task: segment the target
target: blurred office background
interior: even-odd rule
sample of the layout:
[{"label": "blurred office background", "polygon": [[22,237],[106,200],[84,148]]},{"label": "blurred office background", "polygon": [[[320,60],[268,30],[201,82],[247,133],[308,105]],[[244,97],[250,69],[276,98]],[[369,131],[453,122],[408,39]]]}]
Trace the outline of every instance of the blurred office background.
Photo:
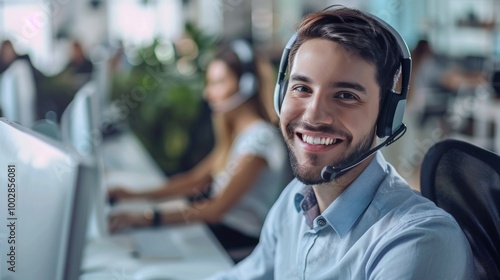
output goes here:
[{"label": "blurred office background", "polygon": [[[500,0],[353,0],[349,1],[305,0],[60,0],[0,0],[0,41],[4,42],[1,52],[0,71],[4,71],[11,63],[12,57],[29,62],[35,94],[33,119],[48,119],[58,123],[62,113],[79,89],[87,82],[93,80],[98,83],[100,94],[112,117],[103,121],[101,128],[105,141],[124,130],[132,130],[166,175],[189,169],[209,151],[213,144],[209,110],[202,98],[204,69],[218,41],[242,37],[251,39],[256,49],[271,60],[276,68],[282,49],[302,16],[332,4],[342,4],[372,13],[387,21],[401,33],[413,53],[412,83],[405,118],[409,128],[407,135],[384,151],[385,156],[414,187],[418,188],[419,165],[427,149],[439,140],[452,137],[462,138],[496,152],[500,151],[500,31]],[[9,54],[7,41],[11,41],[15,55]],[[0,108],[5,112],[5,102]]]}]

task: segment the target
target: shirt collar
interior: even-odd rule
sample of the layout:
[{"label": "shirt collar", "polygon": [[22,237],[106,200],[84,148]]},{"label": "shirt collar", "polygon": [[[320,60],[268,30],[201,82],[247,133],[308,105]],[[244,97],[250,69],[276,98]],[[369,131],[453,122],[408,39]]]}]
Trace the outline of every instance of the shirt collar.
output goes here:
[{"label": "shirt collar", "polygon": [[311,186],[305,186],[300,192],[296,193],[294,200],[295,205],[297,212],[303,212],[306,220],[306,224],[311,228],[313,227],[313,222],[316,217],[320,214],[316,199],[315,194]]},{"label": "shirt collar", "polygon": [[[325,210],[321,215],[326,219],[328,223],[337,233],[342,238],[347,234],[366,208],[372,200],[377,190],[385,176],[387,171],[387,163],[381,153],[378,151],[375,157],[365,169]],[[311,186],[306,186],[299,192],[295,194],[294,201],[297,212],[302,212],[305,216],[307,225],[312,228],[313,220],[320,214],[315,195]]]}]

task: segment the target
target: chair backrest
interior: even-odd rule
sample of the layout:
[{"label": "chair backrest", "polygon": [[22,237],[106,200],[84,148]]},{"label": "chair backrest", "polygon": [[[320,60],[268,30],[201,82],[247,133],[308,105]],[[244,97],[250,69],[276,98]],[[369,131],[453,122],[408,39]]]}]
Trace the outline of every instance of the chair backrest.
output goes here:
[{"label": "chair backrest", "polygon": [[494,153],[465,142],[457,140],[448,139],[438,143],[431,147],[424,158],[422,165],[421,178],[421,194],[436,203],[435,204],[449,213],[455,218],[461,227],[470,243],[474,256],[476,268],[480,279],[500,279],[500,156]]}]

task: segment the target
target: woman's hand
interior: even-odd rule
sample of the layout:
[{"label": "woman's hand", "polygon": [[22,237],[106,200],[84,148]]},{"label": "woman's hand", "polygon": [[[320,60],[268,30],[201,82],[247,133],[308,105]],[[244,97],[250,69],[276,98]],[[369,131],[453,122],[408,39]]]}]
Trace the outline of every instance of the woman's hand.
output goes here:
[{"label": "woman's hand", "polygon": [[144,215],[123,212],[114,214],[109,217],[109,222],[108,224],[110,232],[114,233],[120,231],[124,230],[128,228],[134,228],[147,227],[151,226],[152,221],[145,218]]}]

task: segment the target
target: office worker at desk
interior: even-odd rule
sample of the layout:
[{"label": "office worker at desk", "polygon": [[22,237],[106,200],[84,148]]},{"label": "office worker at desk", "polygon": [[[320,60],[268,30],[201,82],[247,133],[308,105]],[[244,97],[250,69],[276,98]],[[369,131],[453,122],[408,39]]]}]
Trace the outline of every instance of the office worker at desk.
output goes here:
[{"label": "office worker at desk", "polygon": [[[266,215],[284,187],[290,180],[289,164],[285,146],[276,126],[270,122],[270,115],[276,116],[272,107],[272,93],[274,81],[268,74],[270,90],[264,93],[266,82],[261,73],[270,69],[257,63],[250,45],[244,40],[235,40],[220,52],[208,65],[206,77],[207,84],[203,94],[212,109],[216,140],[216,145],[212,152],[190,171],[173,176],[156,190],[139,193],[134,193],[122,188],[111,190],[109,195],[119,200],[138,198],[155,199],[180,196],[191,196],[203,193],[207,185],[211,185],[211,195],[208,199],[195,202],[188,208],[178,212],[152,213],[148,219],[143,216],[124,213],[112,216],[110,220],[110,227],[113,232],[129,227],[145,227],[158,224],[204,222],[208,223],[223,246],[227,249],[252,246],[256,245]],[[268,103],[270,110],[265,110]]]},{"label": "office worker at desk", "polygon": [[[474,279],[473,261],[469,245],[457,222],[448,214],[411,189],[390,164],[385,161],[378,149],[398,139],[406,128],[402,122],[404,106],[409,80],[411,60],[406,45],[395,30],[379,19],[357,10],[337,6],[305,16],[283,53],[275,95],[276,109],[280,116],[280,128],[289,150],[293,170],[296,177],[285,189],[269,213],[263,228],[260,241],[252,254],[233,268],[209,279]],[[400,74],[403,87],[397,92],[392,90],[396,79]],[[378,147],[375,136],[386,139]],[[290,65],[290,76],[285,80],[287,65]]]}]

